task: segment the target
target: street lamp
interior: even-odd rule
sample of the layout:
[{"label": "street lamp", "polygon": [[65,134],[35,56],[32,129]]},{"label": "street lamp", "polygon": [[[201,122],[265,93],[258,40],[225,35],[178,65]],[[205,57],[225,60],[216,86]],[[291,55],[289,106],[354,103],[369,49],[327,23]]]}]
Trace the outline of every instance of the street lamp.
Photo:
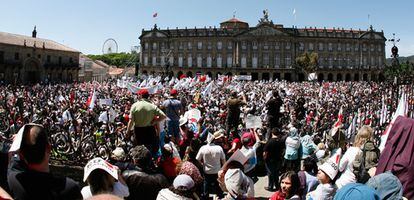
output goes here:
[{"label": "street lamp", "polygon": [[162,52],[163,57],[164,61],[162,64],[163,64],[162,68],[164,69],[163,74],[163,78],[165,78],[165,76],[169,76],[169,71],[171,62],[170,64],[169,59],[169,58],[172,53],[172,50],[167,50],[163,49]]}]

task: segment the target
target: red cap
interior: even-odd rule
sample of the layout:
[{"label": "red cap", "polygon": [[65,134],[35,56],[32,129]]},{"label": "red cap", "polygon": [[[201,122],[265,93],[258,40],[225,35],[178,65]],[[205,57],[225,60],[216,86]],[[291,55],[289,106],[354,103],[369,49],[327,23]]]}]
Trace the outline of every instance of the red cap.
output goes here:
[{"label": "red cap", "polygon": [[175,89],[171,89],[170,91],[170,95],[173,95],[171,96],[176,95],[178,94],[178,91]]},{"label": "red cap", "polygon": [[149,93],[147,89],[141,89],[138,91],[138,95],[149,95]]}]

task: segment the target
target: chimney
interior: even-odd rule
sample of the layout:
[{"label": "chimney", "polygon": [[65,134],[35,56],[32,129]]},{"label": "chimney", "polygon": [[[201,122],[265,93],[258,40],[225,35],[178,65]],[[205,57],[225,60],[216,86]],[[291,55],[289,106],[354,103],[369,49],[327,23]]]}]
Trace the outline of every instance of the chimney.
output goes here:
[{"label": "chimney", "polygon": [[36,38],[37,33],[36,28],[36,27],[35,25],[33,32],[32,33],[32,37],[35,38]]}]

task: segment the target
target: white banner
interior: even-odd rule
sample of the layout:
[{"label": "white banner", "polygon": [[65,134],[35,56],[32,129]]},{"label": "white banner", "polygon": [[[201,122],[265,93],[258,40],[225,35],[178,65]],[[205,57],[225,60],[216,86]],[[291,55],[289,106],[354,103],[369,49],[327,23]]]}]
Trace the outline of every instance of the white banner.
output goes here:
[{"label": "white banner", "polygon": [[113,100],[110,98],[106,99],[99,99],[99,104],[102,108],[103,105],[112,106],[113,104]]},{"label": "white banner", "polygon": [[250,75],[236,75],[238,76],[234,76],[234,80],[236,80],[243,81],[241,80],[251,81],[252,80],[252,76]]},{"label": "white banner", "polygon": [[246,129],[257,128],[262,128],[262,122],[260,118],[260,116],[248,115],[246,118]]}]

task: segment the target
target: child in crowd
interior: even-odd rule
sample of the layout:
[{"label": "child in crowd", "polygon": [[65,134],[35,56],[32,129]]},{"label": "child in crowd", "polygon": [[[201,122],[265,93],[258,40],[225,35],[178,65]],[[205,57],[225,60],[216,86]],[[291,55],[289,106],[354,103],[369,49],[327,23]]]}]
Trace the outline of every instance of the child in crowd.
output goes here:
[{"label": "child in crowd", "polygon": [[336,191],[335,178],[337,176],[338,170],[338,165],[330,159],[328,159],[325,163],[320,166],[318,172],[317,177],[319,181],[319,184],[315,190],[307,194],[306,197],[307,200],[332,200],[334,196]]}]

